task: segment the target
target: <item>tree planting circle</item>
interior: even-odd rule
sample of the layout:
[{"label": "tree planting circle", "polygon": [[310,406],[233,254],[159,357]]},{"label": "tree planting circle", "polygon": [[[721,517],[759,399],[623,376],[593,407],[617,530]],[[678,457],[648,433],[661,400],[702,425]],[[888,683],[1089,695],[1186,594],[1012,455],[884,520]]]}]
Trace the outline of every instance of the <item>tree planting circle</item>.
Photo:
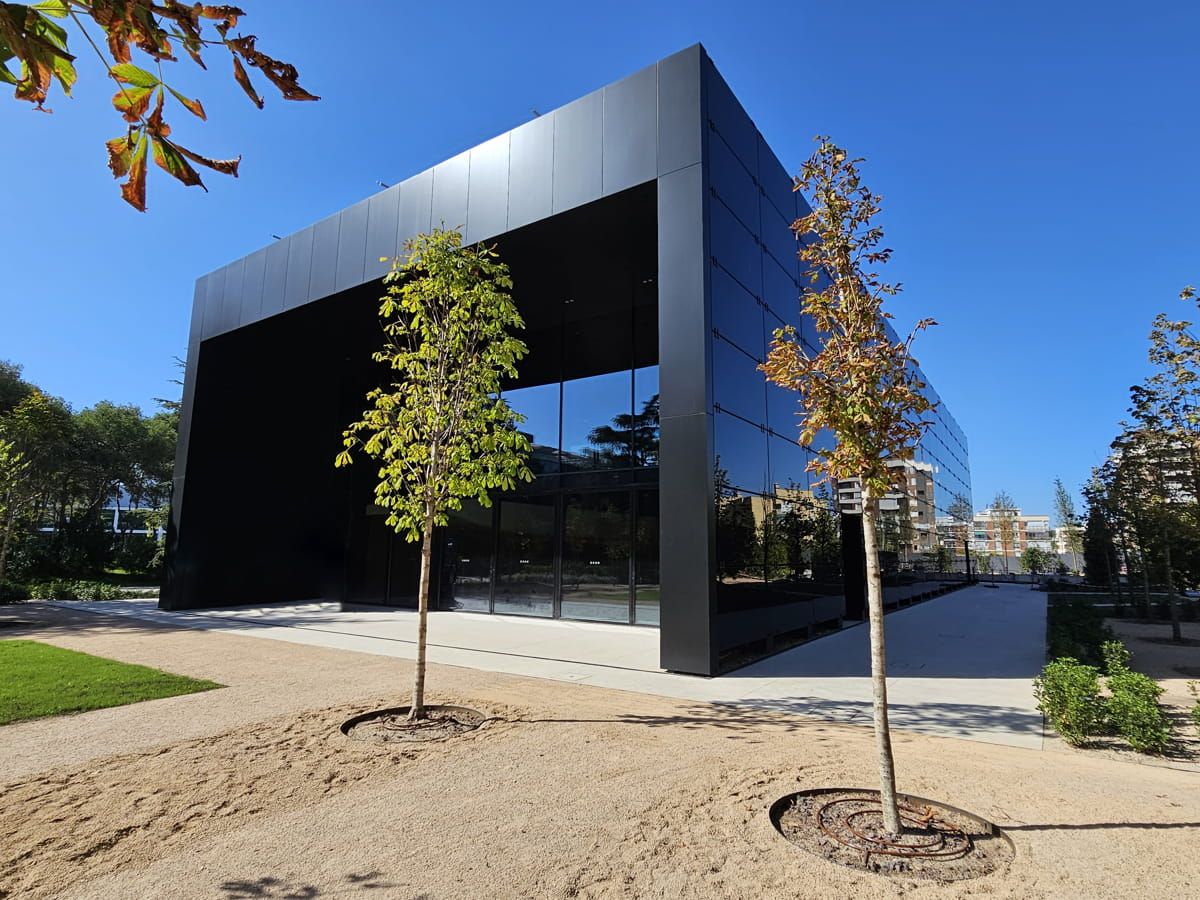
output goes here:
[{"label": "tree planting circle", "polygon": [[984,876],[1008,866],[1015,854],[1011,840],[995,825],[971,813],[938,802],[903,794],[898,797],[904,833],[896,837],[885,832],[878,791],[846,788],[820,788],[793,793],[777,800],[770,809],[771,820],[778,832],[791,843],[832,862],[881,875],[904,876],[948,882]]},{"label": "tree planting circle", "polygon": [[419,743],[449,739],[477,729],[489,718],[477,710],[459,706],[427,705],[425,718],[413,721],[408,718],[410,707],[406,706],[371,711],[351,718],[341,725],[341,733],[354,740],[390,743]]}]

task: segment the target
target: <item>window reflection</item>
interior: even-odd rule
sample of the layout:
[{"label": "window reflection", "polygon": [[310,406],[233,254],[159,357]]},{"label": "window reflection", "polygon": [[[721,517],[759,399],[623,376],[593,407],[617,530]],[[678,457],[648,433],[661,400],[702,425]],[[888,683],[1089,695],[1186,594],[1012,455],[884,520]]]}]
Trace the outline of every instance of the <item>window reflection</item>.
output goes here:
[{"label": "window reflection", "polygon": [[563,385],[562,465],[565,470],[582,470],[629,467],[631,459],[630,428],[631,424],[632,370],[627,370],[567,381]]},{"label": "window reflection", "polygon": [[529,615],[548,616],[553,614],[555,528],[555,502],[553,496],[501,499],[494,611]]},{"label": "window reflection", "polygon": [[755,493],[766,493],[767,479],[767,435],[759,426],[748,423],[732,415],[720,413],[714,417],[714,434],[716,453],[721,467],[730,486]]},{"label": "window reflection", "polygon": [[584,494],[567,494],[564,499],[564,525],[562,559],[562,589],[561,616],[568,618],[621,622],[629,622],[630,584],[630,492],[622,491]]},{"label": "window reflection", "polygon": [[638,466],[657,466],[659,457],[660,418],[659,413],[659,367],[655,365],[634,370],[634,411],[631,421],[631,444],[633,456],[633,465]]},{"label": "window reflection", "polygon": [[444,557],[444,575],[441,608],[457,610],[489,611],[490,602],[492,537],[492,509],[484,508],[474,501],[465,502],[461,510],[449,514]]},{"label": "window reflection", "polygon": [[659,494],[657,490],[644,490],[637,493],[637,511],[635,539],[635,620],[637,624],[658,625],[660,620]]},{"label": "window reflection", "polygon": [[504,391],[503,398],[511,408],[525,416],[525,420],[518,429],[529,437],[531,444],[529,467],[534,474],[552,473],[559,471],[559,453],[560,386],[558,382]]}]

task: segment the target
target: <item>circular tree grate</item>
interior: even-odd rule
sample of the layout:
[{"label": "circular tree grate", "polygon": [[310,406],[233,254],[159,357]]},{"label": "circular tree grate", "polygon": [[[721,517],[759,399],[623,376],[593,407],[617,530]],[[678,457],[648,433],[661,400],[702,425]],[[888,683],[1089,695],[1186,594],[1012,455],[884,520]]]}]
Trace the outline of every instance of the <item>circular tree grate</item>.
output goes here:
[{"label": "circular tree grate", "polygon": [[466,707],[426,705],[426,718],[414,721],[408,719],[410,707],[398,707],[372,711],[350,718],[341,727],[342,733],[354,740],[394,743],[417,743],[447,739],[475,730],[489,719],[484,714]]},{"label": "circular tree grate", "polygon": [[909,795],[900,795],[900,812],[905,832],[895,836],[885,832],[878,791],[827,788],[804,791],[781,798],[771,808],[770,815],[777,830],[790,842],[834,862],[875,873],[914,876],[943,881],[953,881],[985,875],[1007,865],[1015,854],[1010,840],[994,824],[957,808]]}]

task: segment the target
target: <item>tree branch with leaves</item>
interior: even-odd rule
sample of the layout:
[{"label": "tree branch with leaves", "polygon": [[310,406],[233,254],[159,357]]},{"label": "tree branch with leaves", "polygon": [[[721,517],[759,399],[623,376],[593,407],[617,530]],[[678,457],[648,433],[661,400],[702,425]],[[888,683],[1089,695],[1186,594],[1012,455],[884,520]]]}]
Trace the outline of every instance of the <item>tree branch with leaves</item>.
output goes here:
[{"label": "tree branch with leaves", "polygon": [[[0,82],[13,85],[15,99],[29,102],[39,111],[50,112],[45,104],[55,83],[69,97],[77,79],[76,55],[70,51],[68,22],[93,52],[118,88],[111,102],[127,126],[124,134],[107,141],[108,163],[115,178],[125,180],[120,189],[125,202],[145,212],[148,159],[186,186],[205,187],[195,165],[237,178],[241,157],[218,160],[191,150],[178,142],[165,118],[164,107],[168,94],[194,117],[208,119],[202,103],[183,94],[164,80],[162,64],[177,62],[182,51],[200,68],[207,69],[202,53],[210,47],[223,47],[230,54],[233,78],[260,110],[264,104],[246,69],[255,68],[289,101],[313,101],[320,99],[299,86],[296,67],[259,51],[256,36],[235,32],[245,11],[233,5],[189,4],[168,0],[44,0],[31,4],[0,2]],[[146,59],[153,72],[134,64],[135,53]],[[100,33],[101,41],[92,36],[89,25]]]}]

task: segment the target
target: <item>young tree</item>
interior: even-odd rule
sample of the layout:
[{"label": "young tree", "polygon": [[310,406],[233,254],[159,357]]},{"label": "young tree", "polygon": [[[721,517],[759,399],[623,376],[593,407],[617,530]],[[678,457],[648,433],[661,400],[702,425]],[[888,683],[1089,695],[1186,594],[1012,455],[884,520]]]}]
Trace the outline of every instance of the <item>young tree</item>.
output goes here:
[{"label": "young tree", "polygon": [[971,555],[974,567],[977,575],[992,574],[994,555],[987,551],[972,550]]},{"label": "young tree", "polygon": [[1082,550],[1082,537],[1080,533],[1079,520],[1073,500],[1060,478],[1055,478],[1055,507],[1059,528],[1065,532],[1067,549],[1072,555],[1073,568],[1078,572],[1079,566],[1079,555]]},{"label": "young tree", "polygon": [[[887,322],[891,315],[883,309],[884,298],[898,293],[899,285],[884,283],[873,269],[888,260],[892,251],[881,246],[884,231],[874,221],[882,200],[860,181],[859,162],[827,138],[819,137],[819,148],[804,165],[793,186],[810,194],[814,211],[792,224],[808,274],[800,299],[802,315],[812,318],[823,339],[819,353],[808,352],[793,327],[777,329],[763,370],[770,381],[798,392],[801,410],[800,442],[817,450],[810,468],[823,480],[861,479],[863,533],[866,558],[874,717],[884,829],[893,834],[901,833],[888,716],[882,587],[877,541],[880,499],[893,487],[889,459],[909,459],[929,423],[923,416],[933,409],[910,349],[916,334],[934,323],[923,318],[905,340],[896,339]],[[832,449],[813,443],[821,429],[830,429],[838,439]]]},{"label": "young tree", "polygon": [[1002,490],[997,492],[992,503],[992,520],[999,538],[1003,567],[1005,575],[1009,575],[1009,557],[1014,554],[1015,542],[1015,520],[1016,508],[1015,503],[1009,494]]},{"label": "young tree", "polygon": [[961,543],[964,556],[964,563],[967,568],[967,574],[970,575],[970,548],[973,535],[974,517],[973,508],[968,497],[961,493],[955,493],[947,511],[954,523],[954,530],[957,536],[957,541]]},{"label": "young tree", "polygon": [[1029,547],[1024,550],[1020,558],[1022,569],[1031,575],[1035,576],[1054,571],[1058,563],[1057,555],[1036,547]]},{"label": "young tree", "polygon": [[344,448],[334,463],[339,467],[351,464],[356,451],[380,463],[374,501],[388,512],[387,524],[411,542],[422,541],[417,655],[410,720],[425,718],[424,693],[427,627],[433,531],[469,498],[490,507],[490,491],[512,489],[518,480],[531,481],[533,476],[526,464],[531,443],[516,427],[523,419],[499,396],[504,382],[516,379],[516,364],[527,352],[526,345],[512,333],[525,327],[511,294],[512,280],[493,247],[463,246],[459,232],[440,228],[405,242],[406,258],[394,260],[378,310],[386,342],[372,358],[388,367],[390,382],[367,393],[368,409],[343,432]]},{"label": "young tree", "polygon": [[[111,102],[126,125],[125,133],[107,142],[109,166],[115,178],[127,178],[120,190],[125,201],[140,211],[145,211],[145,186],[148,156],[152,155],[157,165],[184,185],[205,187],[192,163],[236,178],[240,159],[212,159],[191,151],[178,142],[164,118],[166,93],[200,121],[208,118],[200,101],[187,97],[162,79],[162,63],[176,62],[181,50],[203,69],[203,50],[221,45],[230,53],[234,79],[257,107],[264,105],[245,68],[256,68],[275,86],[284,100],[309,101],[320,99],[299,87],[296,67],[266,55],[257,48],[257,36],[234,33],[244,12],[233,5],[206,5],[167,0],[44,0],[35,4],[0,3],[0,82],[13,85],[15,99],[32,103],[38,110],[49,112],[45,105],[54,82],[69,96],[76,81],[75,55],[69,51],[70,29],[76,30],[118,88]],[[133,64],[135,50],[143,56],[154,72]]]}]

